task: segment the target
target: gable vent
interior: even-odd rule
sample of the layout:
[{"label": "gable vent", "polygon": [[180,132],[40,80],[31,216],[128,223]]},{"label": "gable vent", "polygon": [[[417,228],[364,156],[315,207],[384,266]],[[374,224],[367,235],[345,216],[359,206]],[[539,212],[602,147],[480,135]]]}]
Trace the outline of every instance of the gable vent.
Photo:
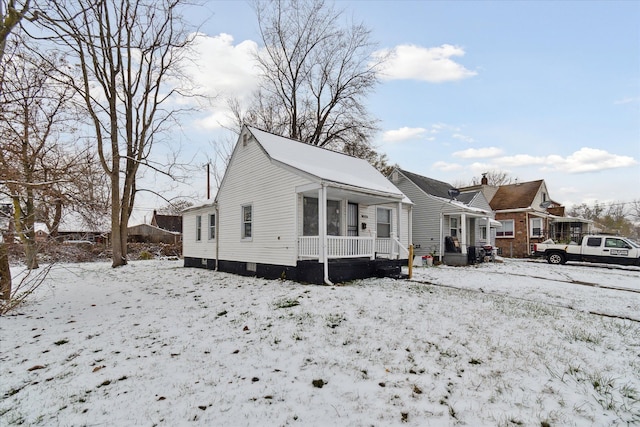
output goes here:
[{"label": "gable vent", "polygon": [[243,146],[246,147],[248,144],[250,137],[248,133],[244,133],[246,134],[243,134],[243,139],[242,137],[243,142]]}]

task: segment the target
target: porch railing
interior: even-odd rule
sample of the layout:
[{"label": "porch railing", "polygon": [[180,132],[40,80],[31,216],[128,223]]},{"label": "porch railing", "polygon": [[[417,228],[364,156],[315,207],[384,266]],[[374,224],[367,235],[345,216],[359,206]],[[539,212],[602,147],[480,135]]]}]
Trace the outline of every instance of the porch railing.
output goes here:
[{"label": "porch railing", "polygon": [[[327,248],[328,258],[351,258],[368,257],[373,259],[375,256],[375,239],[372,237],[346,236],[327,236]],[[306,258],[320,258],[320,241],[318,236],[298,236],[298,251],[299,257]]]},{"label": "porch railing", "polygon": [[377,238],[375,244],[375,248],[376,254],[387,255],[392,258],[404,255],[408,257],[409,254],[408,249],[404,247],[400,241],[394,236],[388,238]]}]

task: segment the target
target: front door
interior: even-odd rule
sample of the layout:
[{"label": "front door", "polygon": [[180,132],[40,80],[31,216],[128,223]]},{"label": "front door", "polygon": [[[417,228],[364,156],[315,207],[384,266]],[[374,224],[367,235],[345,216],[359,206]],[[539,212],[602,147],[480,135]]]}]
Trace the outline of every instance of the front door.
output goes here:
[{"label": "front door", "polygon": [[348,203],[347,216],[347,236],[358,236],[358,221],[359,217],[358,210],[358,204],[354,203]]}]

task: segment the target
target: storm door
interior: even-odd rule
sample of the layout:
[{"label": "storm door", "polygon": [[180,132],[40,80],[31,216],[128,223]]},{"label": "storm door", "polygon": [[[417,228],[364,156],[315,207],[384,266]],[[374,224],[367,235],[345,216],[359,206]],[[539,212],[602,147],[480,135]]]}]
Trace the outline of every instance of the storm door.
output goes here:
[{"label": "storm door", "polygon": [[347,236],[358,236],[358,221],[359,217],[358,212],[358,204],[354,203],[348,203],[347,216]]}]

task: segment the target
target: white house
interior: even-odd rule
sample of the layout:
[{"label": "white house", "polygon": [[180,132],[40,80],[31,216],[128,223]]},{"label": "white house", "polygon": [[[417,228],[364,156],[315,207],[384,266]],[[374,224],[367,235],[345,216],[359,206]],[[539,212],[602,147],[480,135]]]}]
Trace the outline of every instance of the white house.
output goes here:
[{"label": "white house", "polygon": [[312,283],[330,283],[380,275],[399,274],[401,265],[406,264],[408,257],[407,247],[411,241],[411,201],[395,186],[366,161],[329,150],[298,142],[244,125],[215,199],[187,209],[183,212],[183,253],[185,266],[210,268],[238,274],[272,278],[283,278]]},{"label": "white house", "polygon": [[[494,213],[485,197],[481,191],[459,192],[450,184],[396,168],[388,178],[415,203],[413,208],[412,235],[416,255],[424,255],[431,254],[448,264],[463,265],[475,256],[476,249],[495,245],[496,229],[501,224],[494,220]],[[447,247],[447,243],[455,242],[454,247]]]}]

